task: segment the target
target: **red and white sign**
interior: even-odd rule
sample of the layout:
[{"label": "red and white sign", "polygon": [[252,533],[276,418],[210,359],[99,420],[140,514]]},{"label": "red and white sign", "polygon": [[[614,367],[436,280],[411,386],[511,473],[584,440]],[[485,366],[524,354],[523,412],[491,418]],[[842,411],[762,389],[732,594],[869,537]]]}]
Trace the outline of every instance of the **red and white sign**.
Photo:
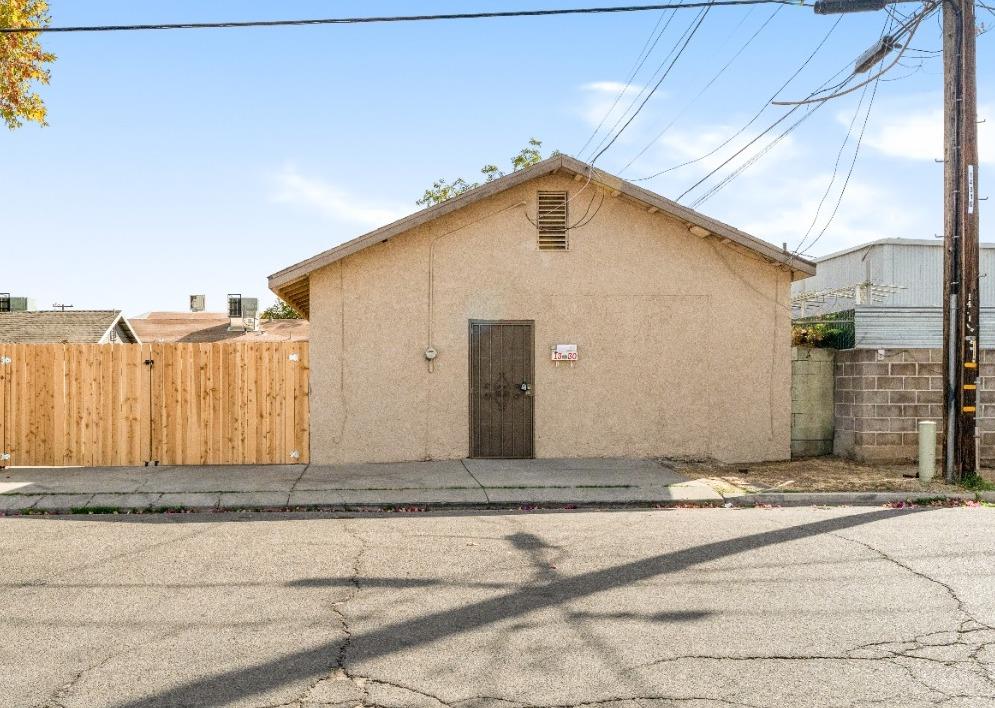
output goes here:
[{"label": "red and white sign", "polygon": [[577,344],[556,344],[552,351],[552,361],[577,361],[578,357]]}]

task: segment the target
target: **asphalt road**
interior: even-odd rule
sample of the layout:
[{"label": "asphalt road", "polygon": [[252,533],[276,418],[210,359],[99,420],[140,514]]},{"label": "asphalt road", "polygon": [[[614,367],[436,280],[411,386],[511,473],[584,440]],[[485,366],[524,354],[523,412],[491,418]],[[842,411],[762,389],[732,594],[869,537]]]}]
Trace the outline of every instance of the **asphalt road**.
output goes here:
[{"label": "asphalt road", "polygon": [[995,706],[995,508],[905,510],[853,508],[845,509],[688,510],[297,517],[275,514],[0,518],[0,705],[81,707],[369,705],[387,707],[567,706],[596,705],[642,708],[665,705],[826,706],[914,705]]}]

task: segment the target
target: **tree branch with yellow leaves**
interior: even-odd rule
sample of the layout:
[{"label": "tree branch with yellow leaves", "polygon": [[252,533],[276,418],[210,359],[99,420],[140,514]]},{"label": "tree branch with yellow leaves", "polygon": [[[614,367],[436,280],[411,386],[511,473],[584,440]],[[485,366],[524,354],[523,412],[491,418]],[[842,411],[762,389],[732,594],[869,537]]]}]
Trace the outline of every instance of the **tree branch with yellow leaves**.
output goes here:
[{"label": "tree branch with yellow leaves", "polygon": [[[42,98],[33,90],[36,84],[48,84],[50,75],[45,65],[55,61],[55,55],[42,49],[36,32],[35,33],[0,34],[0,116],[11,130],[21,127],[25,121],[46,125],[46,108]],[[47,0],[0,0],[0,27],[43,27],[48,25],[49,21]]]}]

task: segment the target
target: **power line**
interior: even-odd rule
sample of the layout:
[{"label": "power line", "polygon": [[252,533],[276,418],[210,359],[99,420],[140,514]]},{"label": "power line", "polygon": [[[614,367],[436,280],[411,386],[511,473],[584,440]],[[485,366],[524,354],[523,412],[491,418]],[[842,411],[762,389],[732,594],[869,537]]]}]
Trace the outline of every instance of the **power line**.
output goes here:
[{"label": "power line", "polygon": [[773,105],[794,106],[824,102],[847,95],[875,81],[893,68],[901,59],[912,40],[922,21],[938,7],[938,3],[934,3],[915,18],[911,25],[902,28],[890,38],[896,39],[908,30],[908,38],[893,61],[875,74],[865,80],[846,89],[832,94],[820,96],[810,96],[798,101],[773,101]]},{"label": "power line", "polygon": [[807,254],[815,245],[827,231],[838,211],[851,178],[857,161],[865,132],[878,88],[880,79],[875,82],[866,114],[856,143],[853,157],[847,174],[845,178],[839,195],[833,210],[824,226],[818,235],[807,247],[803,254]]},{"label": "power line", "polygon": [[[599,151],[614,134],[619,127],[629,116],[651,89],[652,85],[656,80],[666,69],[668,63],[678,50],[682,43],[693,29],[700,16],[701,10],[699,14],[694,17],[676,40],[673,45],[654,70],[646,83],[632,99],[624,110],[620,113],[606,133],[590,151],[588,156],[592,156]],[[675,11],[671,16],[671,20],[677,15]]]},{"label": "power line", "polygon": [[[769,24],[783,7],[777,7],[774,11],[739,48],[733,55],[709,80],[695,96],[685,104],[675,117],[638,153],[623,167],[619,174],[623,173],[648,150],[661,139],[664,134],[678,121],[695,102],[699,98],[713,85]],[[742,23],[742,21],[730,34],[730,38]]]},{"label": "power line", "polygon": [[[857,75],[852,73],[842,83],[827,89],[825,87],[835,76],[831,78],[801,101],[787,102],[792,107],[789,111],[764,131],[682,193],[676,200],[679,201],[755,143],[800,107],[815,104],[816,109],[825,104],[830,98],[844,95],[853,91],[874,81],[893,66],[894,62],[870,79],[855,86],[820,100],[812,99],[817,93],[828,90],[835,91],[853,79]],[[703,195],[694,201],[691,206],[695,207],[713,196],[766,154],[785,137],[813,114],[816,110],[812,110],[805,114],[772,142]],[[897,38],[909,30],[909,36],[905,46],[910,42],[922,21],[935,7],[934,5],[901,27],[892,37]],[[885,37],[890,23],[886,22],[881,31],[881,37]],[[782,102],[772,101],[772,105],[782,105]]]},{"label": "power line", "polygon": [[763,104],[759,111],[754,114],[747,123],[717,146],[710,151],[696,158],[692,159],[645,177],[630,179],[634,182],[646,181],[686,166],[697,163],[710,157],[723,148],[748,129],[769,107],[772,101],[804,70],[828,40],[842,20],[843,16],[841,15],[814,49],[802,63],[788,78]]},{"label": "power line", "polygon": [[[764,130],[749,141],[715,168],[710,171],[677,197],[676,201],[680,201],[686,195],[698,187],[744,152],[780,124],[792,115],[800,106],[796,106],[785,113]],[[791,130],[799,124],[797,122],[787,129]],[[811,111],[803,116],[802,121],[806,117],[811,114]],[[780,137],[784,137],[785,133]]]},{"label": "power line", "polygon": [[[768,153],[783,139],[800,125],[811,117],[818,109],[827,103],[823,101],[815,104],[813,108],[796,121],[762,150],[752,157],[704,194],[696,199],[690,206],[696,207],[711,198],[744,172],[755,164]],[[838,84],[832,88],[826,90],[825,86],[843,71],[841,71],[829,79],[813,92],[808,95],[809,98],[821,91],[833,91],[838,89],[842,86],[846,84],[857,75],[852,73],[840,84]],[[737,156],[734,154],[731,158],[700,180],[690,189],[684,192],[678,199],[679,201],[685,195],[700,184],[711,175],[721,168],[733,158]],[[905,30],[911,24],[913,35],[923,17],[918,17],[916,23],[907,23],[896,33],[891,36],[896,37],[900,36]],[[881,38],[886,36],[892,23],[892,19],[889,17],[881,28]],[[796,108],[809,105],[807,102],[799,102],[793,104],[791,109],[785,117],[792,114]],[[863,103],[863,93],[859,104],[858,105],[857,111],[854,115],[854,121],[860,110],[859,106]],[[739,152],[743,152],[755,140],[744,146]],[[840,148],[841,153],[846,144],[844,141],[843,147]],[[798,248],[793,252],[796,256],[798,253]],[[851,175],[853,171],[853,165],[850,166]],[[910,42],[912,38],[910,34],[909,38]],[[863,138],[863,132],[861,132],[861,138]],[[834,180],[835,178],[835,167],[834,169]],[[849,93],[848,90],[842,93]],[[877,89],[875,84],[875,94]],[[865,119],[865,128],[866,126],[866,117]],[[832,186],[832,181],[829,185]],[[845,71],[847,67],[842,70]],[[846,178],[849,180],[849,176]]]},{"label": "power line", "polygon": [[222,29],[294,26],[364,24],[483,19],[644,12],[658,10],[694,9],[715,6],[739,6],[763,4],[780,4],[798,6],[812,6],[804,1],[782,0],[713,0],[709,2],[672,3],[619,6],[525,10],[419,15],[379,16],[282,20],[140,24],[102,25],[51,27],[0,27],[0,34],[98,32],[191,29]]},{"label": "power line", "polygon": [[[814,213],[811,223],[794,251],[795,256],[800,254],[806,242],[817,224],[822,209],[831,192],[836,179],[843,154],[850,139],[864,103],[869,86],[865,86],[861,94],[856,108],[836,157],[830,179]],[[875,82],[875,91],[878,84]]]},{"label": "power line", "polygon": [[[705,193],[692,202],[691,207],[695,208],[712,197],[766,155],[786,137],[816,112],[823,104],[818,104],[806,112],[766,146]],[[683,198],[693,187],[684,192],[678,199]],[[784,117],[788,117],[792,112],[788,112]],[[747,144],[737,155],[747,148]],[[756,139],[750,143],[757,142]],[[695,186],[701,183],[700,181]]]},{"label": "power line", "polygon": [[[841,160],[852,134],[867,95],[869,86],[865,86],[861,94],[848,128],[837,154],[829,181],[816,209],[809,227],[793,252],[792,257],[799,255],[817,223],[823,207],[831,192],[832,188],[835,183]],[[885,37],[894,26],[894,22],[907,22],[908,18],[897,19],[894,14],[890,13],[891,21],[886,20],[881,31],[881,38]],[[874,99],[879,83],[875,82],[874,89],[868,109],[869,111]],[[853,168],[851,164],[851,173]]]},{"label": "power line", "polygon": [[[692,204],[697,205],[709,198],[770,151],[773,147],[814,113],[816,109],[812,109],[789,127],[773,141],[750,159]],[[760,133],[686,190],[677,198],[677,202],[710,178],[766,135],[803,105],[799,104],[794,106]],[[808,96],[813,95],[819,91],[825,90],[825,86],[845,71],[849,70],[848,65],[828,79]],[[836,84],[832,89],[836,89],[851,81],[852,74],[841,82]],[[821,107],[821,103],[814,108]]]},{"label": "power line", "polygon": [[618,93],[614,101],[597,126],[576,154],[580,156],[600,131],[606,121],[630,87],[635,77],[650,56],[676,14],[676,10],[672,10],[666,23],[657,34],[657,30],[667,13],[662,12],[645,43],[624,86]]},{"label": "power line", "polygon": [[663,74],[646,96],[635,111],[601,150],[596,153],[591,160],[591,166],[609,149],[640,113],[669,74],[686,49],[688,45],[695,35],[712,7],[710,3],[706,3],[703,7],[696,19],[696,23],[684,42]]}]

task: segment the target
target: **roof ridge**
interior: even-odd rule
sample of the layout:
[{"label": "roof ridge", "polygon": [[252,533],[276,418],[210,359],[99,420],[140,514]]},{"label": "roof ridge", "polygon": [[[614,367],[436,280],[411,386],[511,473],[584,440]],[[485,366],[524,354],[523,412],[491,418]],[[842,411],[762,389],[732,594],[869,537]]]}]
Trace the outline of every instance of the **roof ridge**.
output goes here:
[{"label": "roof ridge", "polygon": [[309,292],[308,277],[312,272],[376,244],[383,242],[478,202],[492,197],[530,181],[563,170],[580,179],[584,177],[611,192],[612,196],[623,196],[648,208],[651,213],[661,212],[703,232],[702,237],[715,236],[724,244],[732,243],[751,251],[778,267],[788,267],[792,273],[815,275],[815,263],[715,219],[568,155],[559,153],[537,163],[482,184],[459,195],[410,214],[278,271],[269,276],[268,283],[270,289],[305,315],[309,307]]}]

